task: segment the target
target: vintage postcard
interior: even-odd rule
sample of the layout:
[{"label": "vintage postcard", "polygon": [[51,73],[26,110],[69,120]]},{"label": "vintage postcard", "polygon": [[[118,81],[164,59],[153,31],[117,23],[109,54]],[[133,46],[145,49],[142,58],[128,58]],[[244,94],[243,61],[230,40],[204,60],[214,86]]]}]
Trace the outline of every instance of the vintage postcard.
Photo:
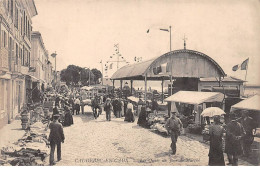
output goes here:
[{"label": "vintage postcard", "polygon": [[0,166],[7,166],[258,166],[260,161],[260,49],[260,0],[254,0],[130,0],[126,1],[116,0],[0,0]]}]

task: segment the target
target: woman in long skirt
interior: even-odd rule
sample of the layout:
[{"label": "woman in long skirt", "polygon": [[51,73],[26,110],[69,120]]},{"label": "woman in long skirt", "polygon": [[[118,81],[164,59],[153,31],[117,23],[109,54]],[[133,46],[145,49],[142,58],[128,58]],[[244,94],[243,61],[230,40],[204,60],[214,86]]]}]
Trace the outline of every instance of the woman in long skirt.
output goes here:
[{"label": "woman in long skirt", "polygon": [[130,101],[127,105],[127,112],[126,112],[124,121],[130,122],[134,122],[135,120],[133,113],[133,105]]},{"label": "woman in long skirt", "polygon": [[141,107],[141,111],[139,115],[138,122],[137,123],[139,126],[146,127],[147,123],[146,116],[146,112],[145,107]]},{"label": "woman in long skirt", "polygon": [[210,139],[210,143],[209,158],[209,166],[225,166],[224,157],[222,147],[222,137],[224,132],[224,128],[220,125],[220,116],[214,116],[214,124],[211,125],[209,129]]}]

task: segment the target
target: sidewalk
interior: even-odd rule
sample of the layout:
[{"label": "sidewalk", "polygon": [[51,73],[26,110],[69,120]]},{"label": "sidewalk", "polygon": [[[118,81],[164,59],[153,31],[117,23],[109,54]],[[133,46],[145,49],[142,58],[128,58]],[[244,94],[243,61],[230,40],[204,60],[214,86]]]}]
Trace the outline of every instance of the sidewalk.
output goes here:
[{"label": "sidewalk", "polygon": [[25,133],[25,132],[23,129],[22,131],[21,120],[13,120],[11,124],[7,124],[2,128],[0,130],[0,150],[3,147],[11,145],[12,143],[17,141],[17,140],[22,138]]}]

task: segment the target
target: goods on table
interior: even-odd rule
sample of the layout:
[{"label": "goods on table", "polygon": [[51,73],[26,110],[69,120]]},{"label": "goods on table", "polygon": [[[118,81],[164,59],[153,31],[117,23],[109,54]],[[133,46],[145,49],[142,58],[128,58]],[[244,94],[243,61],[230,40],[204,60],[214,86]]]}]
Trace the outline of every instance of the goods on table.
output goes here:
[{"label": "goods on table", "polygon": [[40,122],[37,122],[30,126],[30,130],[25,133],[25,135],[11,146],[5,147],[1,149],[0,164],[6,166],[10,165],[15,166],[39,166],[46,164],[47,162],[45,161],[47,156],[48,148],[46,145],[48,144],[47,135],[47,124],[44,124]]},{"label": "goods on table", "polygon": [[150,113],[148,116],[148,126],[149,124],[151,129],[159,132],[159,133],[168,135],[167,131],[165,127],[166,120],[166,116],[162,116],[162,115],[155,116],[154,114]]}]

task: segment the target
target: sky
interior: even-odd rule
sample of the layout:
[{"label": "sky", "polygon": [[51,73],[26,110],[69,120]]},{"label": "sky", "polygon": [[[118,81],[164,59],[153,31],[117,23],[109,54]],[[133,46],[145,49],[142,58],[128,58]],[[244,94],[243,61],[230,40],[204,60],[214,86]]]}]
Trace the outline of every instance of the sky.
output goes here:
[{"label": "sky", "polygon": [[[223,69],[227,75],[236,77],[245,80],[246,70],[232,71],[232,67],[237,64],[241,64],[245,60],[249,58],[247,77],[248,84],[256,84],[260,85],[260,15],[260,0],[151,0],[130,0],[126,1],[118,0],[34,0],[38,13],[32,20],[33,24],[33,31],[40,31],[46,48],[50,54],[56,51],[57,55],[57,70],[61,70],[72,64],[84,67],[102,69],[100,61],[102,60],[104,71],[104,64],[108,61],[116,60],[114,44],[119,44],[119,52],[126,61],[134,64],[134,57],[142,57],[142,61],[158,57],[170,51],[170,40],[169,32],[160,31],[160,28],[167,29],[172,25],[172,50],[183,49],[183,40],[184,34],[187,39],[187,49],[199,51],[209,56],[217,62]],[[108,62],[113,64],[113,71],[109,70],[107,74],[103,74],[110,76],[116,69],[116,63]],[[121,63],[119,67],[123,66],[126,63]],[[110,56],[114,56],[111,60]]]}]

